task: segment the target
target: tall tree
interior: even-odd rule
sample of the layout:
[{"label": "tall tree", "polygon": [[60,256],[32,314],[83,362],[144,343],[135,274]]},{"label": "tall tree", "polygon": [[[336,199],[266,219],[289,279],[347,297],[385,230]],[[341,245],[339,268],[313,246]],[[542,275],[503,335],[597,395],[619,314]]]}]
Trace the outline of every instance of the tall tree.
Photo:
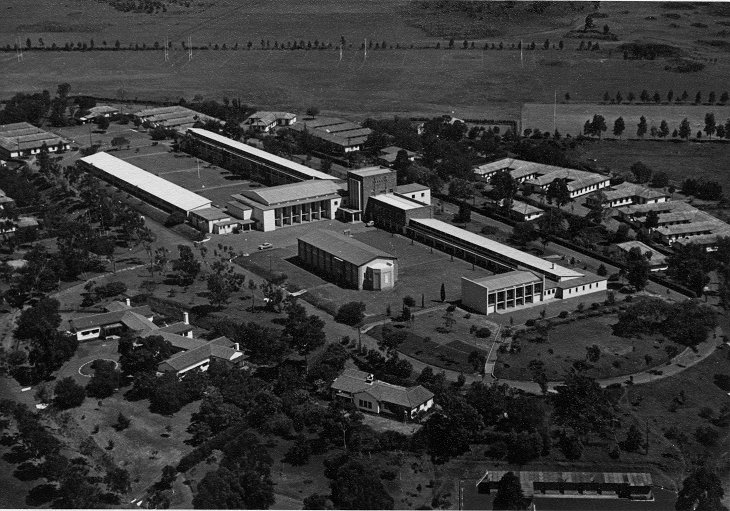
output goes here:
[{"label": "tall tree", "polygon": [[511,471],[505,474],[500,480],[498,486],[497,492],[492,505],[493,510],[524,510],[527,506],[527,500],[524,496],[519,478]]},{"label": "tall tree", "polygon": [[705,124],[704,131],[711,139],[716,130],[716,123],[715,118],[713,113],[706,113],[705,118]]},{"label": "tall tree", "polygon": [[669,134],[670,131],[666,120],[662,120],[660,124],[659,131],[659,136],[662,138],[666,138]]},{"label": "tall tree", "polygon": [[641,137],[642,139],[647,132],[648,128],[646,117],[642,116],[641,116],[637,128],[637,136]]},{"label": "tall tree", "polygon": [[549,184],[546,193],[546,198],[549,204],[555,203],[558,207],[561,207],[572,200],[567,184],[567,179],[557,178]]},{"label": "tall tree", "polygon": [[626,269],[627,273],[627,279],[630,285],[634,287],[638,292],[645,288],[647,283],[650,272],[650,268],[649,263],[645,256],[638,247],[634,247],[628,252],[627,257]]},{"label": "tall tree", "polygon": [[618,137],[620,138],[622,134],[625,130],[625,123],[623,117],[619,117],[615,120],[613,128],[613,134]]},{"label": "tall tree", "polygon": [[337,469],[335,477],[331,482],[332,500],[336,508],[343,509],[393,509],[394,500],[387,492],[380,479],[377,471],[370,467],[365,466],[361,461],[352,460],[345,463]]},{"label": "tall tree", "polygon": [[593,378],[574,372],[570,372],[565,379],[564,384],[556,389],[557,393],[554,398],[554,418],[557,424],[563,425],[571,428],[579,435],[585,438],[588,434],[593,433],[601,434],[607,430],[614,416],[613,404],[607,394]]},{"label": "tall tree", "polygon": [[684,118],[680,124],[679,130],[678,135],[679,133],[680,138],[686,139],[688,140],[691,135],[691,127],[687,118]]},{"label": "tall tree", "polygon": [[723,486],[719,478],[712,470],[705,466],[702,466],[694,471],[691,475],[684,480],[682,487],[679,492],[675,507],[676,511],[727,511],[727,507],[722,504],[724,493]]}]

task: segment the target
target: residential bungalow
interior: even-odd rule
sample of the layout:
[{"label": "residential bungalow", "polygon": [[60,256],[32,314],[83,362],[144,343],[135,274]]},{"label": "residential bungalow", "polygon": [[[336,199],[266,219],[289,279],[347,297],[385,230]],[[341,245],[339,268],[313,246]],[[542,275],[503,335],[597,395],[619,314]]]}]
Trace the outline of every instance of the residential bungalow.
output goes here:
[{"label": "residential bungalow", "polygon": [[481,165],[474,168],[474,172],[480,179],[488,181],[492,176],[501,171],[508,171],[514,180],[518,183],[522,183],[527,180],[559,168],[532,162],[510,158],[504,158],[499,160]]},{"label": "residential bungalow", "polygon": [[189,128],[191,128],[198,122],[203,123],[210,121],[217,122],[223,125],[224,121],[204,114],[179,105],[150,108],[141,110],[133,114],[134,118],[141,122],[146,126],[151,128],[162,127],[176,130],[183,133]]},{"label": "residential bungalow", "polygon": [[544,210],[535,206],[526,203],[521,201],[513,200],[510,210],[510,215],[517,220],[522,222],[535,220],[544,214]]},{"label": "residential bungalow", "polygon": [[[208,369],[211,362],[215,360],[226,364],[232,367],[244,368],[246,357],[237,344],[224,337],[220,337],[209,341],[197,340],[193,343],[186,344],[186,349],[183,349],[158,365],[157,370],[158,374],[173,372],[180,377],[189,371],[198,368],[204,371]],[[153,331],[150,335],[156,335]],[[169,340],[171,336],[165,337]]]},{"label": "residential bungalow", "polygon": [[555,169],[525,181],[525,186],[530,188],[533,192],[540,193],[545,193],[550,184],[557,179],[565,179],[571,199],[608,187],[610,183],[610,177],[599,174],[566,168],[552,167]]},{"label": "residential bungalow", "polygon": [[296,122],[297,118],[296,114],[285,112],[281,112],[259,111],[247,118],[242,124],[246,128],[250,131],[257,133],[267,133],[278,127],[291,126]]},{"label": "residential bungalow", "polygon": [[397,258],[391,254],[368,245],[338,232],[327,230],[318,230],[306,234],[298,238],[298,256],[300,261],[340,285],[360,290],[380,290],[392,288],[395,284],[398,274]]},{"label": "residential bungalow", "polygon": [[159,328],[153,322],[154,315],[149,306],[132,307],[128,300],[126,304],[119,302],[113,302],[106,308],[107,312],[76,318],[69,320],[70,332],[74,334],[78,341],[87,341],[121,334],[126,331],[141,332],[147,330],[155,330]]},{"label": "residential bungalow", "polygon": [[405,418],[412,419],[419,413],[428,411],[433,405],[434,394],[420,385],[409,387],[405,387],[394,385],[374,379],[373,375],[365,372],[353,369],[347,369],[331,384],[332,399],[339,399],[353,403],[360,411],[389,416],[397,421]]}]

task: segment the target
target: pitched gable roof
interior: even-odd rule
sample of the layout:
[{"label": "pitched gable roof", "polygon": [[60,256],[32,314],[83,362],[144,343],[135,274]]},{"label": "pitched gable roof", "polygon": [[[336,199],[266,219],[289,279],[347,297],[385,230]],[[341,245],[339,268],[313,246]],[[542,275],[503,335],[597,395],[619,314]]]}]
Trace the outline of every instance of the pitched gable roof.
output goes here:
[{"label": "pitched gable roof", "polygon": [[361,266],[377,258],[398,259],[391,254],[334,231],[326,230],[317,230],[303,235],[298,238],[300,241],[319,248],[341,259],[357,266]]}]

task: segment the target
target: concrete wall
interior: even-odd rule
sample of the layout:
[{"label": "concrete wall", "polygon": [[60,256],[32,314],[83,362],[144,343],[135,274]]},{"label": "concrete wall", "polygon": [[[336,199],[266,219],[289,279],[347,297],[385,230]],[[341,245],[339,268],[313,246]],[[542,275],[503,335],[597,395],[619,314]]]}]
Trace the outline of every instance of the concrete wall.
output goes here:
[{"label": "concrete wall", "polygon": [[470,280],[465,277],[461,277],[461,300],[463,305],[480,313],[487,314],[494,311],[494,306],[492,306],[492,310],[488,310],[488,288],[485,287]]},{"label": "concrete wall", "polygon": [[[577,297],[607,290],[607,280],[603,280],[596,283],[586,284],[582,284],[578,286],[568,288],[558,289],[555,296],[558,298],[564,299]],[[570,283],[568,280],[566,285]]]}]

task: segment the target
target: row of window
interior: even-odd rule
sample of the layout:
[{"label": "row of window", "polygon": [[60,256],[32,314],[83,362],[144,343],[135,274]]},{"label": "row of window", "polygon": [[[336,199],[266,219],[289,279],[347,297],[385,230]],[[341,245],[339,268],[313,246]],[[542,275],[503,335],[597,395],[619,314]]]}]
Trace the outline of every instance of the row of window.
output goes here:
[{"label": "row of window", "polygon": [[362,408],[373,409],[373,403],[368,401],[365,401],[361,399],[359,399],[359,407]]}]

